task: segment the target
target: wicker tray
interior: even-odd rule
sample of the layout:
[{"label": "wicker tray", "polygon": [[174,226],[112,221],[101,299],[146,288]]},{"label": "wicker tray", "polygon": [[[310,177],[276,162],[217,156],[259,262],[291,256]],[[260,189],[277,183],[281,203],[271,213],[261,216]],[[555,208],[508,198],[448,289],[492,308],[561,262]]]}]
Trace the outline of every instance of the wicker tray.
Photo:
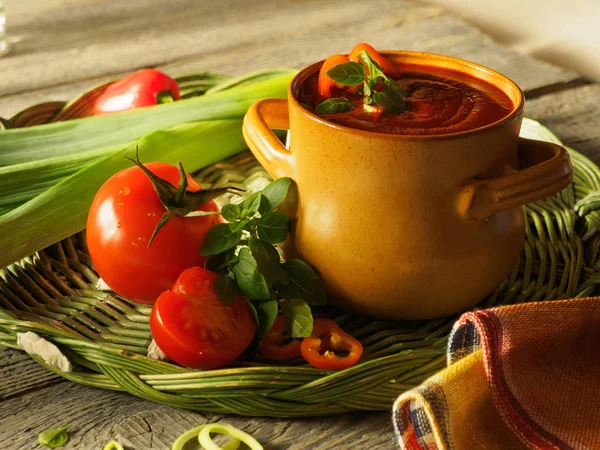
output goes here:
[{"label": "wicker tray", "polygon": [[[39,357],[32,357],[49,369],[72,381],[105,389],[121,390],[152,401],[195,410],[256,416],[312,416],[336,414],[359,410],[387,410],[400,393],[415,386],[444,366],[447,336],[456,317],[420,322],[385,322],[329,310],[327,314],[363,343],[365,351],[362,364],[337,372],[322,371],[302,364],[269,365],[257,359],[241,361],[231,368],[207,371],[196,371],[146,357],[151,337],[148,322],[150,308],[131,302],[112,293],[95,289],[98,278],[87,252],[83,231],[0,272],[0,344],[17,349],[17,333],[32,331],[55,343],[74,365],[73,372],[64,373],[48,365]],[[560,194],[527,207],[527,237],[519,260],[509,276],[479,307],[547,299],[592,295],[600,278],[599,248],[600,215],[596,210],[600,197],[600,170],[588,159],[572,150],[575,175],[573,183]],[[204,186],[234,184],[252,191],[261,189],[270,179],[250,153],[246,152],[200,171],[196,177]],[[68,103],[54,102],[37,105],[1,122],[0,127],[20,127],[89,115],[92,102],[107,85],[103,85]],[[180,83],[201,83],[201,77],[188,76],[179,79]]]}]

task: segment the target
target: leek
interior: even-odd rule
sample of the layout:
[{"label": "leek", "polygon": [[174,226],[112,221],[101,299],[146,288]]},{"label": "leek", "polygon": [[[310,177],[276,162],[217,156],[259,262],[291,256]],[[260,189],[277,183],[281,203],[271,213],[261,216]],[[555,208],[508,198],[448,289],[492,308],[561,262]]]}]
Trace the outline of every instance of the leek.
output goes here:
[{"label": "leek", "polygon": [[190,173],[230,156],[246,148],[241,131],[241,118],[249,106],[256,100],[264,98],[285,98],[288,85],[294,72],[288,69],[270,69],[235,78],[212,74],[192,74],[179,77],[178,81],[188,96],[203,95],[176,102],[110,115],[71,120],[23,128],[7,129],[0,132],[0,262],[0,268],[32,254],[83,229],[89,208],[96,192],[107,179],[118,171],[131,166],[124,156],[131,156],[138,144],[142,161],[182,162]]},{"label": "leek", "polygon": [[[87,214],[96,192],[107,179],[119,170],[133,166],[124,156],[134,157],[136,144],[131,143],[82,169],[22,205],[0,217],[0,268],[29,255],[65,238],[85,228]],[[160,161],[173,164],[180,161],[188,172],[193,172],[230,156],[246,148],[241,131],[242,119],[205,121],[182,124],[167,130],[154,131],[138,141],[140,158],[143,162]]]},{"label": "leek", "polygon": [[64,178],[74,173],[100,158],[121,149],[122,145],[111,148],[87,151],[79,154],[47,159],[0,167],[0,207],[6,207],[11,204],[22,203],[29,200],[60,181]]},{"label": "leek", "polygon": [[175,125],[192,121],[240,118],[244,115],[249,106],[257,100],[265,98],[286,98],[287,89],[294,72],[286,70],[286,74],[239,86],[212,94],[125,112],[53,123],[24,128],[10,129],[0,132],[0,166],[23,163],[69,155],[129,143],[155,130],[169,128]]}]

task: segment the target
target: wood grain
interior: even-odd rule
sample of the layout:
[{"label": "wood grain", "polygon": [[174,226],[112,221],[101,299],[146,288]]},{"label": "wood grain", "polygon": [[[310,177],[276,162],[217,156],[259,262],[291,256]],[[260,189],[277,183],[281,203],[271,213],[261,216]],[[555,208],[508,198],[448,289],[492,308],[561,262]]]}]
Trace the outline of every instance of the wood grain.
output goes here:
[{"label": "wood grain", "polygon": [[13,46],[13,53],[0,60],[0,115],[6,117],[34,103],[51,100],[67,100],[93,86],[146,66],[156,66],[172,74],[205,71],[240,74],[261,68],[280,66],[299,68],[332,54],[350,50],[357,42],[367,41],[379,48],[416,50],[447,54],[479,62],[509,75],[526,91],[579,78],[577,74],[503,48],[475,28],[435,7],[416,2],[379,0],[281,1],[270,0],[241,2],[236,0],[211,1],[169,0],[114,2],[103,0],[90,3],[81,0],[69,2],[66,8],[43,9],[43,14],[19,15],[11,23],[11,35],[18,40]]},{"label": "wood grain", "polygon": [[0,440],[3,450],[38,449],[37,438],[38,432],[71,423],[70,442],[61,449],[98,449],[111,440],[116,439],[129,449],[167,449],[180,434],[201,424],[223,421],[250,433],[263,444],[266,450],[304,450],[375,449],[382,450],[395,448],[395,439],[389,413],[357,413],[331,417],[307,419],[256,419],[244,417],[196,413],[147,402],[124,393],[105,391],[71,383],[63,383],[0,402]]},{"label": "wood grain", "polygon": [[[449,54],[485,64],[510,76],[533,98],[526,105],[526,114],[547,124],[568,144],[600,161],[600,86],[586,81],[577,74],[503,48],[471,26],[438,8],[416,2],[393,0],[305,0],[129,0],[125,3],[106,0],[20,0],[9,15],[9,31],[14,53],[0,61],[0,116],[7,116],[31,104],[52,100],[67,100],[90,87],[144,66],[157,66],[173,74],[200,71],[217,71],[235,75],[261,68],[279,66],[300,67],[334,53],[347,51],[358,41],[367,41],[380,48],[401,48]],[[181,432],[205,422],[225,421],[252,433],[269,450],[397,449],[388,413],[365,413],[314,419],[259,419],[196,413],[151,403],[123,393],[100,390],[63,381],[40,366],[22,352],[0,348],[0,448],[9,450],[36,449],[38,432],[67,423],[72,424],[71,440],[64,449],[97,449],[115,438],[131,449],[166,449]]]},{"label": "wood grain", "polygon": [[63,378],[49,371],[45,370],[36,362],[29,357],[26,353],[13,350],[0,346],[0,401],[15,397],[53,385],[66,382]]},{"label": "wood grain", "polygon": [[600,164],[600,84],[590,84],[550,95],[546,95],[526,102],[525,115],[540,121],[556,133],[565,144],[589,156],[596,164]]}]

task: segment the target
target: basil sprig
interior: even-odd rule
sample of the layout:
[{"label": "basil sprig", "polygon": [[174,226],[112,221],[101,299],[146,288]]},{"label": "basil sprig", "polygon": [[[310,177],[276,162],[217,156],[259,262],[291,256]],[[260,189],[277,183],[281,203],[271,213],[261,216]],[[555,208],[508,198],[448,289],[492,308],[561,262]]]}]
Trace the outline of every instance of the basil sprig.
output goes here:
[{"label": "basil sprig", "polygon": [[315,109],[315,113],[318,115],[327,114],[334,114],[349,111],[354,109],[354,104],[350,101],[344,98],[330,98],[318,104]]},{"label": "basil sprig", "polygon": [[[366,50],[362,50],[357,56],[360,62],[347,62],[336,65],[327,71],[327,76],[338,84],[346,86],[357,86],[363,84],[359,91],[364,97],[364,104],[368,105],[375,103],[386,111],[396,114],[404,112],[407,108],[405,99],[409,94],[407,90],[394,80],[390,79],[384,74],[382,69]],[[348,111],[354,108],[353,103],[346,99],[337,97],[328,99],[318,104],[315,109],[316,114],[334,114]],[[379,89],[382,84],[385,89]]]},{"label": "basil sprig", "polygon": [[220,212],[229,223],[215,225],[207,234],[200,251],[201,255],[209,256],[204,267],[219,274],[214,283],[215,290],[222,302],[228,304],[234,301],[241,292],[247,298],[258,325],[258,338],[262,337],[270,328],[281,310],[285,318],[287,334],[294,338],[308,337],[312,332],[313,319],[310,305],[324,305],[326,301],[324,285],[318,275],[309,265],[298,259],[291,259],[282,263],[280,255],[275,245],[284,241],[289,233],[290,219],[287,215],[275,210],[286,198],[291,182],[290,178],[281,178],[267,185],[261,192],[254,193],[238,204],[226,204]]}]

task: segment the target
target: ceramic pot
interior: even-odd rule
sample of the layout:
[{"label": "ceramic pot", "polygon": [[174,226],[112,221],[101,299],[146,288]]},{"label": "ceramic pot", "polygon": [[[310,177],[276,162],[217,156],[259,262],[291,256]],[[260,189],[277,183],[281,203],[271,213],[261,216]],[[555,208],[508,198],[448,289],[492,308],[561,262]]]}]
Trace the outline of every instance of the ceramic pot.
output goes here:
[{"label": "ceramic pot", "polygon": [[[258,160],[273,177],[290,177],[297,183],[297,203],[292,225],[292,242],[299,256],[317,270],[324,280],[330,302],[350,311],[386,319],[429,319],[465,310],[473,306],[494,290],[510,272],[522,248],[525,231],[524,205],[554,194],[566,187],[572,179],[572,167],[567,150],[554,144],[519,138],[524,99],[521,89],[508,78],[486,67],[451,57],[416,52],[390,51],[383,54],[398,63],[404,62],[439,66],[460,71],[495,85],[508,95],[514,106],[512,112],[500,121],[477,129],[451,134],[423,136],[392,135],[354,129],[330,123],[303,108],[297,99],[300,85],[312,74],[318,71],[322,61],[301,70],[290,84],[287,100],[269,99],[256,102],[245,116],[243,130],[246,142]],[[270,129],[291,130],[288,151]]]}]

